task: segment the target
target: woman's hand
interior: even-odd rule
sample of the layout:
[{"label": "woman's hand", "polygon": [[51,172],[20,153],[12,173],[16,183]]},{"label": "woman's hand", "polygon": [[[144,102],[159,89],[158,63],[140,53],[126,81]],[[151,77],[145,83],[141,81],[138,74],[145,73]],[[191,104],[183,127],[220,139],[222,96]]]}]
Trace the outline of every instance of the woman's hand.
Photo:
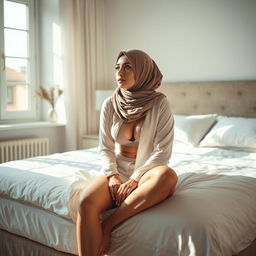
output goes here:
[{"label": "woman's hand", "polygon": [[120,185],[117,192],[116,198],[116,202],[117,206],[121,205],[121,204],[130,194],[133,190],[137,188],[138,184],[138,182],[132,179],[131,179],[126,182]]},{"label": "woman's hand", "polygon": [[116,202],[116,200],[117,192],[121,184],[123,183],[119,175],[117,174],[115,174],[113,175],[108,178],[109,182],[109,187],[111,195],[113,201]]}]

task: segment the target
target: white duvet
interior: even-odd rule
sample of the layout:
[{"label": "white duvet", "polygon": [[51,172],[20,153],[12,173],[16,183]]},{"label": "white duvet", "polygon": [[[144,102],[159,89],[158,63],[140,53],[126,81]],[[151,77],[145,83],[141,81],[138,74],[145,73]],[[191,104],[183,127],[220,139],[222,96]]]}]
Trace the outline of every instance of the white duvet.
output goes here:
[{"label": "white duvet", "polygon": [[[138,255],[142,256],[157,255],[229,255],[236,254],[250,244],[256,237],[256,153],[241,152],[229,150],[194,148],[174,144],[173,154],[169,164],[180,176],[174,196],[155,206],[127,220],[113,230],[111,240],[111,255],[122,256]],[[11,162],[0,165],[0,194],[1,198],[13,199],[45,210],[68,220],[76,220],[76,213],[79,197],[84,188],[100,173],[101,166],[99,157],[95,149],[91,150],[69,152]],[[56,242],[54,247],[59,250],[75,253],[74,249],[67,248]],[[0,227],[4,226],[0,217]],[[61,233],[59,241],[64,241]],[[106,217],[112,210],[105,213]],[[22,229],[18,233],[22,236]]]}]

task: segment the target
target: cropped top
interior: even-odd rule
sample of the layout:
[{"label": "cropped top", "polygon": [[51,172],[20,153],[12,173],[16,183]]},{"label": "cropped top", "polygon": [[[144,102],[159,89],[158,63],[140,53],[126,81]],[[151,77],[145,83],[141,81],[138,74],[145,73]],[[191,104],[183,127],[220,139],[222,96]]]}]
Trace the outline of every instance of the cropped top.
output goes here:
[{"label": "cropped top", "polygon": [[139,138],[136,138],[128,139],[125,137],[119,132],[117,138],[116,137],[116,142],[121,145],[136,147],[138,147],[139,142]]},{"label": "cropped top", "polygon": [[120,128],[115,140],[118,144],[127,146],[138,147],[139,141],[140,136],[142,127],[144,120],[145,119],[142,119],[140,120],[134,124],[127,124],[123,123]]}]

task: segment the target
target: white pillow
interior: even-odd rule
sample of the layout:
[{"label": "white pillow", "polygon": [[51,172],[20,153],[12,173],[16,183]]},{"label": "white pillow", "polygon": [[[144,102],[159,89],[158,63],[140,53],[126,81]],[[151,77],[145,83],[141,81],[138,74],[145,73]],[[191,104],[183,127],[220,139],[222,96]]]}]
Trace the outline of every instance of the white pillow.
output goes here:
[{"label": "white pillow", "polygon": [[174,129],[174,140],[177,141],[189,144],[196,145],[198,144],[210,129],[216,122],[217,118],[217,114],[210,114],[206,115],[192,115],[188,116],[180,115],[174,115],[175,124]]},{"label": "white pillow", "polygon": [[232,117],[219,116],[217,123],[202,141],[199,146],[208,147],[215,147],[213,146],[222,147],[248,148],[256,148],[256,118],[252,118]]}]

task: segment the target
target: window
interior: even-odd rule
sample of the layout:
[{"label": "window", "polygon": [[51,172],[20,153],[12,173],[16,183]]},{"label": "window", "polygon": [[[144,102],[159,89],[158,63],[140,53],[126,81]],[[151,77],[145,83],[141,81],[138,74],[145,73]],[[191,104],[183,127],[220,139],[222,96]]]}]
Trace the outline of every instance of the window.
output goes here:
[{"label": "window", "polygon": [[35,24],[34,17],[34,0],[0,0],[0,40],[1,62],[1,69],[0,73],[1,85],[0,89],[1,99],[0,120],[15,120],[36,119],[36,101],[34,96],[34,92],[36,88],[35,65],[35,37],[34,28]]}]

